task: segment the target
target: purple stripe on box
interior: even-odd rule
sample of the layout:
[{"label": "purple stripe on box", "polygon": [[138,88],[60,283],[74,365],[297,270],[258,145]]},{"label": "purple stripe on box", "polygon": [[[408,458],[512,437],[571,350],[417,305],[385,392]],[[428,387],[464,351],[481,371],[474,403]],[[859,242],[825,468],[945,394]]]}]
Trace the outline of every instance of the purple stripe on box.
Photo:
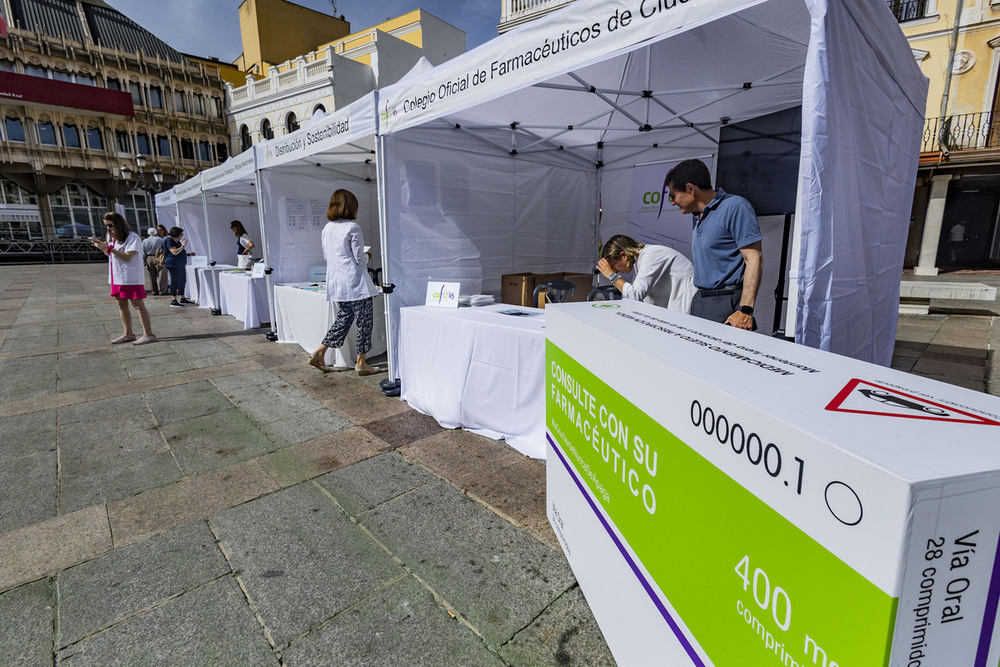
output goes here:
[{"label": "purple stripe on box", "polygon": [[684,648],[693,663],[699,667],[707,667],[681,629],[677,624],[654,591],[601,512],[575,473],[574,469],[569,465],[563,453],[547,432],[546,437],[565,468],[598,518],[637,578],[660,613]]},{"label": "purple stripe on box", "polygon": [[997,549],[994,559],[993,572],[988,592],[976,657],[974,667],[986,667],[989,652],[1000,599],[1000,541],[998,541]]}]

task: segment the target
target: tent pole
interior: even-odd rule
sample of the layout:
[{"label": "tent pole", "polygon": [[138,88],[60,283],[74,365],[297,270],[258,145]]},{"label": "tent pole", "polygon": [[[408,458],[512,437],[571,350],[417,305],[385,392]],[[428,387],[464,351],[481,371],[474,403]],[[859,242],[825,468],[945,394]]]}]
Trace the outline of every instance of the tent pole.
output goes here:
[{"label": "tent pole", "polygon": [[273,269],[269,264],[268,245],[266,238],[265,221],[263,211],[262,200],[261,171],[258,160],[258,152],[256,146],[250,147],[254,152],[254,181],[257,203],[257,209],[260,232],[262,256],[265,268],[265,281],[269,315],[270,329],[265,336],[268,341],[277,341],[278,337],[276,329],[276,323],[273,289],[271,275]]},{"label": "tent pole", "polygon": [[[207,195],[204,188],[204,178],[200,173],[198,177],[202,179],[202,186],[201,193],[205,234],[205,241],[207,248],[207,256],[211,264],[213,253],[211,241],[211,235],[209,225],[209,221],[207,199]],[[212,315],[221,315],[221,299],[219,291],[218,273],[214,271],[205,271],[204,274],[209,280],[213,282],[213,297],[214,301],[211,308]]]},{"label": "tent pole", "polygon": [[388,217],[386,197],[387,187],[385,169],[386,135],[376,135],[376,163],[379,227],[381,254],[384,315],[385,316],[388,375],[387,379],[382,381],[381,386],[383,393],[389,396],[398,396],[400,392],[400,379],[398,373],[398,363],[395,356],[396,351],[393,336],[395,325],[391,314],[392,282],[391,265],[389,259],[389,250],[390,242],[388,230]]}]

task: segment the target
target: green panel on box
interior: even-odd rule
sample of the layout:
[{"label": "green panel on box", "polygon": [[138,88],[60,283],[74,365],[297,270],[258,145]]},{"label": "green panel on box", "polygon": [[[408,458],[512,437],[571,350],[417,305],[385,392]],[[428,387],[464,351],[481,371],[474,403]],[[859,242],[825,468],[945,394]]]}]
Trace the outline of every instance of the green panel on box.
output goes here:
[{"label": "green panel on box", "polygon": [[720,666],[825,665],[885,665],[888,660],[897,602],[692,449],[547,340],[546,422],[558,447],[648,573],[713,663]]}]

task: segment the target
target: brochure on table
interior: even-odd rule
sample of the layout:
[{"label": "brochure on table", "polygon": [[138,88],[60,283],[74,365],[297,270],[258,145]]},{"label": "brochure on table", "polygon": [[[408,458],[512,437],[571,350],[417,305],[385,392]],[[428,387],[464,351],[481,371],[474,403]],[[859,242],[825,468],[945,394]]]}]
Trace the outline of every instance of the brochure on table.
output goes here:
[{"label": "brochure on table", "polygon": [[546,395],[548,515],[618,664],[723,665],[962,665],[995,667],[1000,659],[1000,634],[995,623],[1000,587],[998,546],[1000,487],[1000,398],[712,323],[640,302],[554,304],[546,309]]},{"label": "brochure on table", "polygon": [[251,278],[263,278],[265,275],[265,264],[262,262],[258,262],[253,265],[251,274]]}]

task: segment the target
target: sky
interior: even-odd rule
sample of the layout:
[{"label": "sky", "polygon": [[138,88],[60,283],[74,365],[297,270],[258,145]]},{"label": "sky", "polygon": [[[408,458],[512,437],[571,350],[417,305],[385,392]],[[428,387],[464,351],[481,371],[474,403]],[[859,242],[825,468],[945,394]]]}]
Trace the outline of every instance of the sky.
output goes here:
[{"label": "sky", "polygon": [[[110,5],[180,52],[205,57],[215,57],[224,62],[233,62],[241,53],[238,10],[241,0],[171,0],[167,3],[147,0],[104,0]],[[353,32],[362,31],[384,21],[417,9],[422,9],[465,32],[468,51],[496,36],[496,26],[499,21],[501,0],[336,0],[336,15],[344,15]],[[296,4],[328,14],[334,14],[330,0],[291,0]]]}]

